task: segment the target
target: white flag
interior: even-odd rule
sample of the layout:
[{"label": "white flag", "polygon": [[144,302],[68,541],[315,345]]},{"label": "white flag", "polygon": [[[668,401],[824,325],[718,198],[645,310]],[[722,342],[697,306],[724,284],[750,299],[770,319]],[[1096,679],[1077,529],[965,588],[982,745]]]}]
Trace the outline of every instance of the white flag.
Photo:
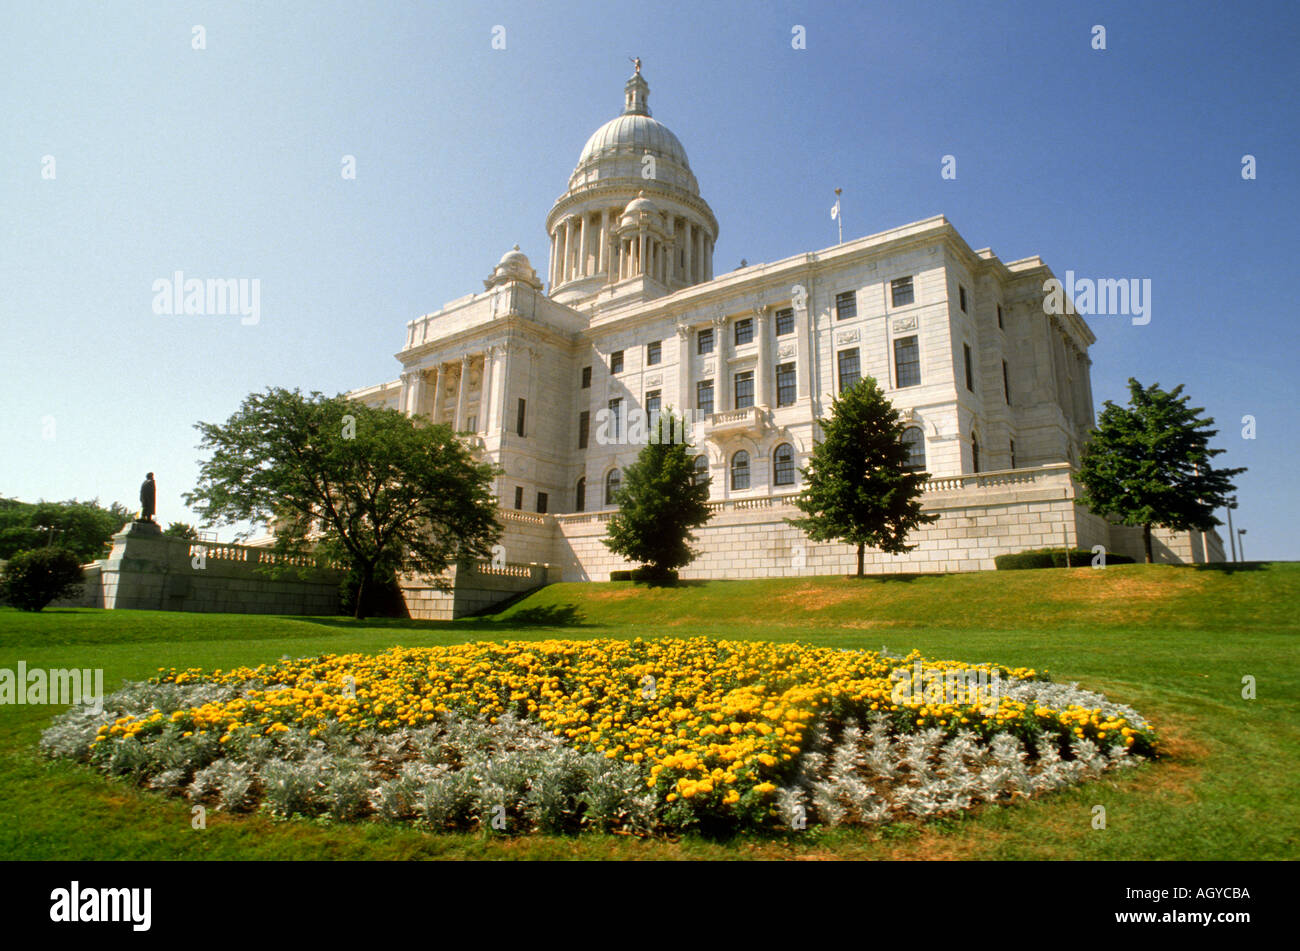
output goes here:
[{"label": "white flag", "polygon": [[837,198],[836,204],[831,208],[830,216],[833,220],[838,218],[840,210],[840,202]]}]

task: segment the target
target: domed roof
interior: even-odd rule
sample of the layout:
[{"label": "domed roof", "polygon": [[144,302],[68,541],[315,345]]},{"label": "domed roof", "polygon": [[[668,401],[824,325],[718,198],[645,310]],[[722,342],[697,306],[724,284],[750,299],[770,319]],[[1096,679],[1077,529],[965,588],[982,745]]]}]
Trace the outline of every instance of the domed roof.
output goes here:
[{"label": "domed roof", "polygon": [[511,281],[519,281],[539,289],[542,285],[528,258],[516,245],[503,255],[490,276],[484,282],[485,289],[489,289]]},{"label": "domed roof", "polygon": [[669,159],[688,169],[689,164],[685,150],[675,134],[659,121],[648,115],[640,114],[623,114],[603,124],[588,140],[583,149],[578,162],[579,167],[608,155],[634,153],[639,156],[647,151],[660,157]]},{"label": "domed roof", "polygon": [[625,209],[624,214],[633,213],[660,213],[660,210],[655,203],[645,196],[644,191],[638,193],[638,197],[628,204]]},{"label": "domed roof", "polygon": [[512,249],[503,255],[497,265],[503,268],[513,266],[529,268],[531,264],[527,256],[519,249],[519,245],[515,244]]}]

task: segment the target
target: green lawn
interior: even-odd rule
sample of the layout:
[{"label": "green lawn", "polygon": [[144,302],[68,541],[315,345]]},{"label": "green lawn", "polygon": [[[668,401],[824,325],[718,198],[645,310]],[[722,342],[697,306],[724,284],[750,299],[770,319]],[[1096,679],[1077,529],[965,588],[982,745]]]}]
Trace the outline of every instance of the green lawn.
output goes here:
[{"label": "green lawn", "polygon": [[[35,615],[0,609],[0,667],[103,667],[107,691],[124,679],[148,678],[159,666],[228,667],[308,654],[497,639],[688,636],[790,640],[857,648],[919,649],[928,656],[1048,668],[1057,680],[1076,680],[1137,708],[1160,729],[1168,756],[1118,776],[1014,807],[986,808],[960,819],[866,831],[803,832],[768,838],[648,840],[617,836],[503,838],[486,834],[438,835],[372,823],[341,825],[208,814],[208,829],[194,832],[187,803],[136,790],[79,766],[45,761],[34,747],[54,707],[0,706],[0,845],[6,858],[147,859],[174,858],[838,858],[1275,859],[1300,857],[1300,809],[1293,794],[1300,782],[1300,675],[1297,652],[1300,564],[1273,563],[1228,570],[1162,566],[1124,566],[894,578],[831,578],[693,583],[655,590],[626,583],[552,585],[493,617],[447,623],[54,609]],[[1257,680],[1258,700],[1242,700],[1241,681],[1248,674]],[[1107,829],[1092,829],[1093,805],[1106,806]]]}]

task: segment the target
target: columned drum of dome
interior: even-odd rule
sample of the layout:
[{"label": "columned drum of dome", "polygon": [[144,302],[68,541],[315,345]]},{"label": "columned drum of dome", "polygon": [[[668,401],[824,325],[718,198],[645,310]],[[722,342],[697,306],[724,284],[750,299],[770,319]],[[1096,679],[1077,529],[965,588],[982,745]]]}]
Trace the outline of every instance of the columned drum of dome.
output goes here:
[{"label": "columned drum of dome", "polygon": [[598,128],[585,143],[564,195],[555,204],[546,220],[550,241],[550,296],[571,306],[600,305],[610,301],[649,300],[712,279],[712,251],[718,235],[717,219],[703,198],[682,143],[668,127],[652,117],[648,105],[649,85],[638,71],[625,84],[623,113]]}]

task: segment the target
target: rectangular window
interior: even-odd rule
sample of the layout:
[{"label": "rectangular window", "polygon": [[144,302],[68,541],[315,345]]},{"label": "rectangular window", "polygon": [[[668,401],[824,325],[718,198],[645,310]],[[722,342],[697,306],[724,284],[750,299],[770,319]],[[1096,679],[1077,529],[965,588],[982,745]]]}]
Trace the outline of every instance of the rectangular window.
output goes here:
[{"label": "rectangular window", "polygon": [[839,320],[850,319],[856,317],[856,293],[852,291],[837,294],[835,299],[836,319]]},{"label": "rectangular window", "polygon": [[997,322],[1000,329],[1004,329],[1002,305],[998,304],[996,309],[997,315]]},{"label": "rectangular window", "polygon": [[963,286],[959,284],[959,305],[962,312],[967,312],[967,295],[966,290]]},{"label": "rectangular window", "polygon": [[963,354],[966,388],[973,393],[973,384],[972,361],[971,350],[969,344],[963,344]]},{"label": "rectangular window", "polygon": [[891,280],[891,294],[892,306],[897,307],[909,305],[914,302],[914,293],[912,276]]},{"label": "rectangular window", "polygon": [[537,504],[536,511],[540,514],[546,514],[548,506],[548,493],[538,491],[537,496]]},{"label": "rectangular window", "polygon": [[792,308],[784,308],[776,311],[776,336],[783,336],[794,332],[794,312]]},{"label": "rectangular window", "polygon": [[579,450],[588,448],[589,442],[590,420],[590,411],[582,411],[580,414],[579,424],[578,445]]},{"label": "rectangular window", "polygon": [[697,353],[701,355],[706,354],[711,354],[714,350],[714,332],[712,328],[707,328],[697,331]]},{"label": "rectangular window", "polygon": [[657,365],[661,362],[662,346],[662,341],[657,341],[648,343],[646,353],[646,361],[647,365]]},{"label": "rectangular window", "polygon": [[839,351],[837,358],[839,381],[839,392],[843,393],[855,386],[860,381],[860,367],[859,352],[857,348]]},{"label": "rectangular window", "polygon": [[736,321],[734,325],[734,340],[736,347],[753,342],[754,332],[753,322],[752,318],[744,318]]},{"label": "rectangular window", "polygon": [[581,372],[581,388],[590,388],[592,376],[592,366],[585,366]]},{"label": "rectangular window", "polygon": [[522,510],[523,504],[523,496],[524,490],[522,486],[515,486],[515,495],[514,506],[516,510]]},{"label": "rectangular window", "polygon": [[478,433],[478,420],[477,415],[469,415],[467,419],[466,431],[472,433]]},{"label": "rectangular window", "polygon": [[519,398],[517,408],[517,423],[516,427],[517,435],[521,437],[525,437],[526,401],[524,398]]},{"label": "rectangular window", "polygon": [[1006,404],[1010,406],[1009,389],[1009,381],[1008,364],[1004,359],[1002,362],[1002,372],[1004,388],[1004,396]]},{"label": "rectangular window", "polygon": [[741,409],[752,407],[754,403],[754,371],[743,371],[735,374],[734,379],[734,385],[735,399],[734,408]]},{"label": "rectangular window", "polygon": [[796,399],[796,367],[794,363],[787,363],[776,366],[777,407],[793,405]]},{"label": "rectangular window", "polygon": [[657,426],[659,417],[661,412],[661,390],[653,390],[646,393],[644,405],[648,425],[652,430]]},{"label": "rectangular window", "polygon": [[624,368],[624,351],[620,350],[611,354],[610,361],[610,370],[611,374],[617,374],[622,372]]},{"label": "rectangular window", "polygon": [[621,441],[623,430],[623,398],[616,398],[609,401],[608,406],[610,413],[610,436],[615,441]]},{"label": "rectangular window", "polygon": [[714,384],[712,380],[706,380],[697,382],[697,409],[702,413],[712,414],[714,410]]},{"label": "rectangular window", "polygon": [[894,339],[895,378],[897,387],[915,386],[921,384],[921,373],[918,340],[917,335]]}]

